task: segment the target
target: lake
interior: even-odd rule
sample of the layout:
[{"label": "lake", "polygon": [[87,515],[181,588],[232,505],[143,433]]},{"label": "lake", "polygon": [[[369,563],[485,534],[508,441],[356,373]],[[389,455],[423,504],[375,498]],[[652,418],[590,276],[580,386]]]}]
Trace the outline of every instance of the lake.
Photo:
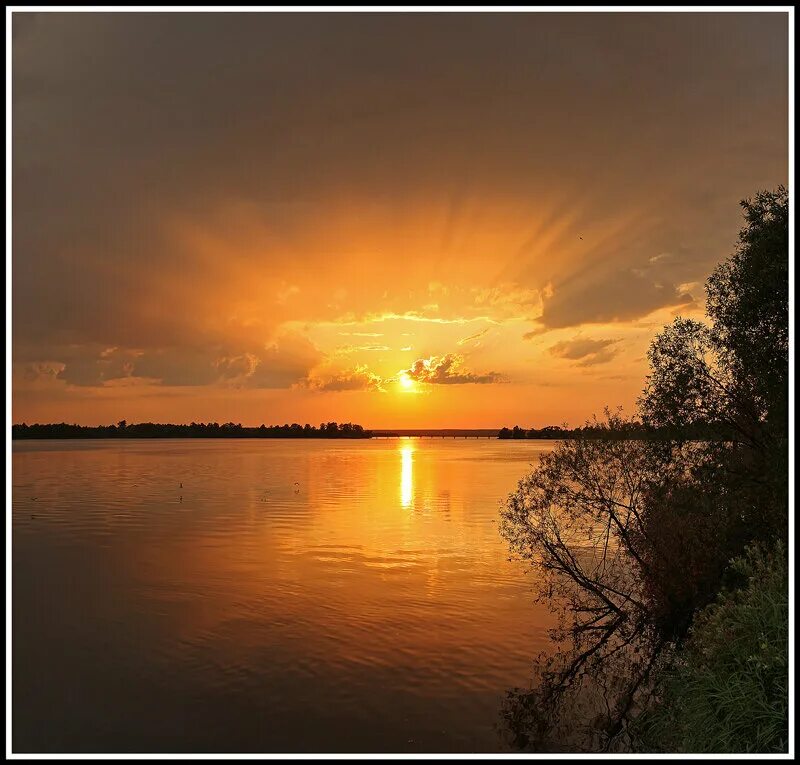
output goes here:
[{"label": "lake", "polygon": [[276,440],[30,441],[13,443],[13,726],[15,752],[502,752],[498,711],[507,689],[529,685],[533,657],[547,647],[552,618],[545,606],[533,604],[533,581],[522,563],[512,561],[497,528],[499,505],[552,442],[406,438],[361,440]]}]

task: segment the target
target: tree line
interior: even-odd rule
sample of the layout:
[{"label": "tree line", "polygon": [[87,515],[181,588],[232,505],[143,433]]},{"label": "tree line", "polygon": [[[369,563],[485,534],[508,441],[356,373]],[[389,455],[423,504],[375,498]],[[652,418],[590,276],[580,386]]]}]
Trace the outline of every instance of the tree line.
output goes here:
[{"label": "tree line", "polygon": [[512,428],[504,427],[498,433],[498,439],[530,439],[559,440],[583,438],[625,439],[684,440],[729,440],[733,434],[730,428],[723,422],[695,422],[683,424],[679,427],[670,425],[657,426],[636,420],[619,422],[619,428],[611,432],[604,424],[595,425],[588,423],[581,427],[571,428],[564,426],[548,426],[538,429],[534,428],[526,429],[516,425]]},{"label": "tree line", "polygon": [[301,425],[297,423],[278,425],[250,427],[230,422],[220,424],[215,422],[205,423],[176,424],[144,423],[128,424],[124,419],[115,424],[95,427],[64,423],[52,424],[16,424],[12,426],[12,439],[68,439],[117,438],[372,438],[372,432],[364,429],[361,425],[348,422],[340,424],[336,422],[321,423],[317,428],[309,424]]}]

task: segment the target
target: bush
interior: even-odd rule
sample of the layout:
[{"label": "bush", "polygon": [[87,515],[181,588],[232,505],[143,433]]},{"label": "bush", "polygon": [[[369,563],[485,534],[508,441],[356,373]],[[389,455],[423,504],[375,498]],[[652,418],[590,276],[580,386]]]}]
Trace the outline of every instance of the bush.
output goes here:
[{"label": "bush", "polygon": [[771,553],[757,546],[749,548],[746,555],[733,561],[730,573],[744,583],[742,588],[724,591],[715,602],[698,614],[676,665],[661,681],[658,704],[636,721],[637,748],[643,751],[742,753],[752,752],[775,753],[788,750],[788,564],[784,545],[778,544]]}]

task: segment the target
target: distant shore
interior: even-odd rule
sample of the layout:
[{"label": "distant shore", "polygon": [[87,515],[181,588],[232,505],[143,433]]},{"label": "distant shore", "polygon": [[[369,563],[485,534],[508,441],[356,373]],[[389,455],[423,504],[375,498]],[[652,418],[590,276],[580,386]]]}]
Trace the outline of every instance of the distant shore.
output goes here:
[{"label": "distant shore", "polygon": [[16,424],[12,426],[12,440],[45,439],[98,439],[121,438],[132,439],[175,438],[311,438],[364,439],[372,437],[372,432],[357,424],[331,422],[322,424],[318,427],[298,424],[248,427],[233,423],[207,423],[173,424],[145,423],[129,424],[124,420],[114,425],[93,427],[62,423],[56,424]]},{"label": "distant shore", "polygon": [[[572,429],[550,426],[539,429],[507,428],[381,429],[368,430],[357,424],[329,422],[316,426],[298,424],[247,426],[231,423],[208,423],[170,424],[148,423],[129,424],[123,420],[115,425],[101,426],[85,426],[64,423],[50,424],[16,424],[12,426],[12,440],[73,439],[242,438],[256,439],[266,438],[368,439],[377,438],[486,439],[515,440],[566,440],[580,438],[608,438],[608,433],[590,426]],[[640,425],[615,434],[616,438],[635,440],[650,439],[711,440],[726,439],[725,435],[720,428],[709,425],[698,425],[690,429],[677,430],[666,428],[654,429]]]}]

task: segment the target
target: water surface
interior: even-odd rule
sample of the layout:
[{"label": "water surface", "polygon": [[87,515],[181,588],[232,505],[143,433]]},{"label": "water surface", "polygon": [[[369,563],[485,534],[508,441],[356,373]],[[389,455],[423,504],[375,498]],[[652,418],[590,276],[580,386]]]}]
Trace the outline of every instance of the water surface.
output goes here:
[{"label": "water surface", "polygon": [[13,751],[200,752],[457,752],[502,750],[496,727],[500,703],[508,687],[528,685],[532,658],[545,647],[551,615],[531,601],[532,582],[520,563],[508,562],[508,550],[497,530],[499,505],[549,442],[448,439],[377,439],[360,441],[277,440],[15,441],[13,451]]}]

